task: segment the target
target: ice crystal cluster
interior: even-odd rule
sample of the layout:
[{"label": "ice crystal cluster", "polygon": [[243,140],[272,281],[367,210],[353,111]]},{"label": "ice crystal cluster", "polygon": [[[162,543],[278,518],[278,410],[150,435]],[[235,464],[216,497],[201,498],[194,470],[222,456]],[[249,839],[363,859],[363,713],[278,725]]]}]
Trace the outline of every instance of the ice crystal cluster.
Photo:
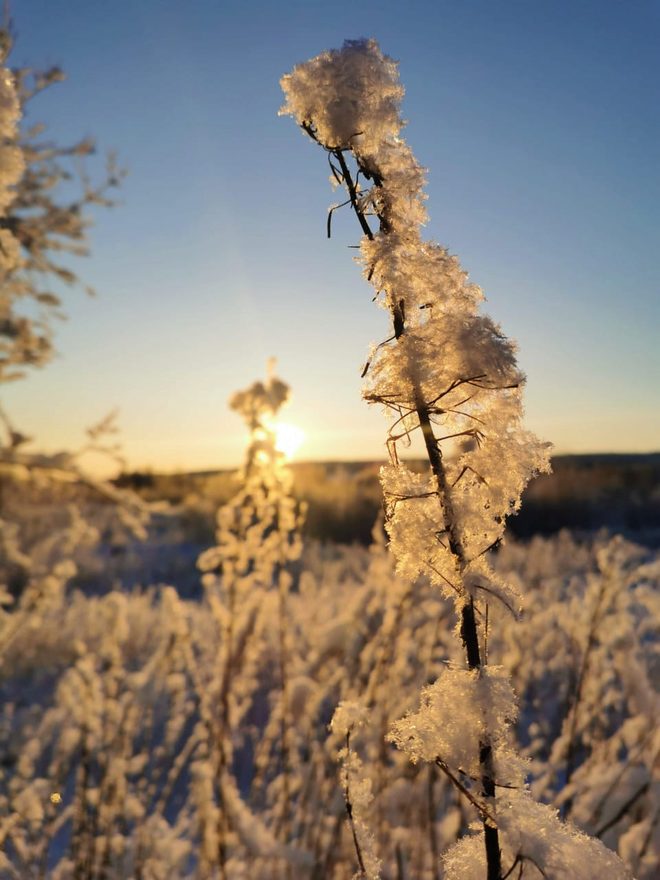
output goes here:
[{"label": "ice crystal cluster", "polygon": [[501,668],[490,666],[480,672],[450,667],[443,671],[433,684],[424,689],[420,711],[407,716],[393,725],[391,737],[396,744],[409,754],[414,763],[420,760],[433,762],[440,756],[451,756],[452,763],[464,773],[476,777],[479,773],[479,744],[489,731],[504,732],[517,713],[516,702],[508,676]]},{"label": "ice crystal cluster", "polygon": [[[499,805],[498,816],[504,864],[514,869],[510,876],[537,878],[570,878],[576,880],[632,879],[633,874],[625,868],[619,859],[598,841],[559,821],[555,810],[545,805],[536,803],[529,798],[511,798],[503,796]],[[482,880],[486,875],[486,862],[483,848],[476,836],[465,836],[443,858],[444,880]]]},{"label": "ice crystal cluster", "polygon": [[[414,759],[435,762],[476,807],[482,821],[482,840],[466,838],[446,859],[446,877],[485,877],[497,880],[519,868],[519,875],[565,876],[572,859],[609,878],[627,876],[622,864],[596,841],[581,851],[581,839],[559,823],[552,810],[535,806],[524,786],[524,770],[507,746],[516,705],[506,673],[487,667],[488,605],[498,604],[515,613],[518,599],[487,563],[486,554],[502,540],[506,518],[518,509],[523,488],[532,476],[548,469],[548,447],[522,426],[524,376],[517,364],[515,346],[492,319],[479,310],[484,295],[468,278],[457,258],[440,245],[422,238],[421,229],[426,220],[423,171],[403,138],[399,104],[403,94],[396,62],[384,55],[374,40],[357,40],[297,66],[281,82],[287,99],[281,113],[292,115],[305,132],[326,150],[334,182],[346,188],[349,203],[361,226],[360,260],[366,278],[393,320],[391,336],[371,350],[365,369],[365,400],[384,406],[391,418],[387,442],[391,463],[380,472],[386,507],[386,526],[399,574],[411,578],[423,574],[456,604],[468,669],[449,668],[424,692],[420,709],[395,723],[390,737]],[[420,434],[428,459],[427,473],[416,474],[399,459],[399,448]],[[543,821],[522,819],[542,810]],[[563,856],[555,858],[560,838]]]}]

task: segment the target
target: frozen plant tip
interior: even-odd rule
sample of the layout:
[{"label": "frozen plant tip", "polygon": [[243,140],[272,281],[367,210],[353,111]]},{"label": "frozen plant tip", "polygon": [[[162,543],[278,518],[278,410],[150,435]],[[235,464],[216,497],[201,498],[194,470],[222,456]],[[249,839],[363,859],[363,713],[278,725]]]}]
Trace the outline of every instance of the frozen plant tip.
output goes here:
[{"label": "frozen plant tip", "polygon": [[[553,864],[541,865],[529,849],[527,836],[519,848],[510,845],[512,802],[532,806],[524,787],[524,772],[506,747],[513,697],[506,677],[487,669],[488,609],[495,603],[515,613],[519,598],[492,570],[486,554],[502,540],[506,517],[519,509],[522,490],[533,475],[548,470],[548,446],[522,427],[524,376],[516,362],[515,347],[493,320],[479,311],[483,292],[468,279],[457,258],[440,245],[421,239],[421,227],[426,220],[423,171],[402,136],[399,106],[403,93],[396,62],[384,55],[374,40],[354,40],[298,66],[281,80],[287,101],[281,112],[293,116],[302,129],[325,150],[334,182],[343,187],[362,231],[359,260],[379,304],[388,310],[392,323],[391,335],[371,351],[363,371],[365,400],[382,405],[391,417],[387,443],[391,463],[380,471],[386,506],[386,526],[399,573],[412,579],[422,573],[456,604],[467,669],[448,671],[425,695],[419,713],[394,725],[392,738],[415,759],[434,760],[450,777],[468,797],[481,815],[484,840],[469,849],[480,854],[475,876],[498,880],[510,875],[558,877]],[[420,475],[410,470],[397,453],[415,435],[421,436],[428,460],[427,472]],[[622,865],[606,876],[626,876]],[[472,876],[463,862],[459,877]],[[500,809],[500,792],[506,788],[507,798]]]}]

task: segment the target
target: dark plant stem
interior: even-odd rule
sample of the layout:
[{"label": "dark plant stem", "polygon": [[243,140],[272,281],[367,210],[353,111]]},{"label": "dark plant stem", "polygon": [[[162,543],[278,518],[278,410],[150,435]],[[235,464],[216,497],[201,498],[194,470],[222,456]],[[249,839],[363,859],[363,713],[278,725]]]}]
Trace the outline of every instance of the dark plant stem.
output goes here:
[{"label": "dark plant stem", "polygon": [[621,807],[616,813],[595,832],[596,838],[601,838],[608,830],[616,825],[627,813],[637,800],[647,792],[651,783],[647,780]]}]

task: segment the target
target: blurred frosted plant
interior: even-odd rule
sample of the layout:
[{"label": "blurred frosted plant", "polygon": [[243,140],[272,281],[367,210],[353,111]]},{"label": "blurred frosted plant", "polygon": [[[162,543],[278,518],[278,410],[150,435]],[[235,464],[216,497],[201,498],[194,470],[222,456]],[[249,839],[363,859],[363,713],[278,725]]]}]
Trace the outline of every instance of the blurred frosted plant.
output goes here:
[{"label": "blurred frosted plant", "polygon": [[640,880],[655,877],[660,861],[660,783],[657,772],[660,755],[660,698],[657,687],[660,652],[660,566],[657,555],[618,538],[596,538],[592,544],[579,543],[565,532],[550,543],[537,538],[527,546],[507,545],[498,557],[498,568],[506,575],[527,583],[526,615],[518,626],[504,620],[492,648],[502,654],[511,671],[528,719],[519,731],[524,754],[531,758],[531,786],[535,796],[550,803],[586,831],[618,851]]},{"label": "blurred frosted plant", "polygon": [[238,579],[243,579],[243,588],[248,589],[250,579],[258,584],[270,585],[273,576],[285,563],[299,558],[301,547],[298,531],[299,510],[291,495],[291,475],[285,464],[283,454],[277,451],[274,418],[289,396],[288,385],[271,375],[266,382],[259,381],[232,396],[229,406],[244,419],[250,433],[245,462],[239,474],[240,488],[230,502],[219,509],[217,516],[217,545],[200,556],[199,567],[204,573],[217,571],[220,577],[205,573],[203,580],[208,589],[218,588],[227,593],[230,603],[234,601],[233,593],[238,587]]},{"label": "blurred frosted plant", "polygon": [[[22,344],[23,340],[30,333],[24,328],[11,326],[10,317],[10,298],[7,292],[8,277],[18,267],[20,258],[20,244],[9,223],[8,213],[11,203],[16,196],[16,186],[22,176],[25,165],[22,151],[16,144],[18,133],[18,124],[21,116],[20,105],[13,74],[5,65],[5,56],[9,46],[8,42],[2,39],[0,34],[0,231],[0,378],[2,378],[2,358],[5,336],[14,337]],[[11,345],[15,347],[16,343],[12,340]]]},{"label": "blurred frosted plant", "polygon": [[[401,134],[399,104],[403,94],[396,63],[382,54],[375,40],[357,40],[295,67],[281,82],[287,101],[281,112],[292,115],[305,132],[326,151],[334,183],[344,188],[362,230],[360,262],[380,304],[388,310],[393,325],[390,337],[372,350],[364,370],[366,401],[384,406],[391,418],[387,443],[391,464],[381,472],[387,514],[386,525],[399,572],[411,578],[423,573],[456,605],[467,666],[465,682],[457,671],[448,671],[435,692],[428,692],[418,713],[399,721],[392,731],[395,741],[415,759],[433,760],[474,804],[482,820],[483,842],[479,844],[488,880],[499,880],[515,869],[501,860],[511,857],[508,797],[500,817],[498,786],[512,787],[525,804],[524,773],[506,747],[512,702],[501,680],[486,670],[488,605],[497,602],[516,613],[519,597],[491,568],[485,555],[502,540],[506,517],[518,509],[523,488],[532,475],[548,469],[548,447],[521,426],[524,377],[516,363],[515,348],[492,320],[478,311],[483,293],[469,281],[457,258],[435,243],[422,240],[420,229],[426,220],[423,172]],[[451,704],[472,743],[469,757],[443,736],[442,714],[450,710],[439,697],[443,684],[450,687]],[[428,472],[416,475],[399,459],[399,449],[415,435],[421,436],[428,459]],[[528,834],[512,854],[521,875],[533,862]],[[328,215],[328,234],[335,208]]]},{"label": "blurred frosted plant", "polygon": [[[120,446],[116,438],[115,413],[87,429],[88,440],[79,450],[46,454],[30,450],[31,439],[16,428],[4,410],[0,407],[0,537],[7,551],[0,556],[0,582],[14,598],[27,590],[35,596],[48,582],[46,578],[63,564],[70,570],[67,580],[97,576],[97,587],[108,588],[113,582],[113,566],[121,565],[121,557],[146,539],[150,516],[149,506],[134,493],[116,487],[111,481],[94,476],[84,465],[84,455],[91,451],[117,462],[121,461]],[[113,553],[109,554],[107,545],[112,545]]]},{"label": "blurred frosted plant", "polygon": [[[179,757],[186,738],[193,706],[182,648],[181,608],[164,589],[157,603],[153,594],[128,596],[115,592],[101,598],[85,598],[80,595],[56,608],[36,607],[29,631],[19,633],[3,673],[3,696],[7,697],[0,722],[4,767],[12,770],[0,776],[0,835],[6,860],[1,867],[12,877],[96,878],[137,876],[171,878],[184,876],[192,839],[189,820],[180,806],[172,810],[172,789],[183,768]],[[20,696],[11,696],[20,681]],[[11,688],[10,674],[18,679]]]},{"label": "blurred frosted plant", "polygon": [[0,285],[4,287],[8,273],[15,269],[19,261],[19,241],[5,223],[6,214],[16,195],[16,186],[20,179],[24,170],[24,161],[22,151],[16,146],[17,130],[21,114],[14,76],[5,65],[5,55],[0,49]]},{"label": "blurred frosted plant", "polygon": [[219,698],[223,725],[232,725],[229,690],[238,659],[234,651],[242,651],[247,633],[254,628],[262,611],[261,603],[269,604],[273,586],[277,587],[281,613],[285,613],[284,606],[291,579],[289,565],[300,557],[302,546],[299,533],[301,511],[291,494],[291,475],[284,463],[284,457],[276,448],[274,417],[289,397],[289,386],[272,375],[265,383],[259,381],[232,396],[230,406],[244,418],[250,433],[245,463],[239,474],[240,488],[233,498],[217,512],[217,544],[203,553],[198,561],[207,595],[223,632],[222,649],[225,656],[220,665],[222,669]]},{"label": "blurred frosted plant", "polygon": [[367,880],[379,880],[380,876],[381,863],[376,853],[374,839],[366,820],[367,811],[373,799],[371,780],[364,775],[362,762],[352,746],[351,740],[355,731],[368,723],[369,718],[368,709],[358,704],[345,701],[340,703],[335,711],[331,724],[331,731],[344,743],[338,753],[338,759],[341,763],[341,778],[346,810],[352,834],[359,870],[355,877]]},{"label": "blurred frosted plant", "polygon": [[[29,102],[37,95],[66,78],[57,66],[41,72],[26,68],[10,71],[3,65],[12,43],[8,27],[0,28],[0,50],[3,54],[0,81],[0,382],[21,378],[26,367],[44,365],[53,355],[52,333],[54,320],[63,316],[61,288],[81,283],[69,262],[62,262],[62,254],[81,256],[88,254],[87,233],[91,223],[91,206],[111,206],[108,193],[119,184],[123,175],[112,156],[108,159],[107,172],[99,182],[92,182],[81,163],[95,152],[94,141],[87,137],[66,146],[43,139],[44,126],[36,123],[17,130],[18,119],[26,116]],[[77,192],[72,191],[72,182],[78,180]]]},{"label": "blurred frosted plant", "polygon": [[[227,870],[231,856],[227,845],[237,829],[232,826],[238,813],[225,809],[230,790],[234,743],[240,739],[238,730],[250,711],[258,685],[258,671],[269,643],[272,621],[277,621],[274,641],[278,698],[273,702],[270,719],[257,758],[263,769],[261,784],[270,783],[270,807],[275,817],[273,824],[279,839],[286,844],[290,836],[292,732],[290,728],[288,596],[292,583],[291,565],[299,558],[302,548],[299,530],[303,513],[291,493],[291,475],[276,445],[275,417],[289,397],[289,387],[272,373],[272,365],[266,382],[258,381],[231,397],[229,406],[242,416],[250,433],[245,463],[239,475],[240,487],[235,496],[217,512],[217,544],[202,554],[199,562],[207,598],[218,627],[218,654],[212,664],[213,676],[203,690],[202,704],[208,717],[208,759],[217,785],[216,800],[219,807],[217,861],[221,873]],[[275,750],[275,780],[270,761]]]},{"label": "blurred frosted plant", "polygon": [[[50,323],[60,307],[59,297],[41,285],[55,278],[70,284],[78,280],[71,270],[59,263],[61,252],[85,254],[85,231],[90,222],[85,208],[92,203],[108,204],[104,194],[110,180],[95,189],[83,173],[81,180],[83,192],[71,203],[62,199],[57,186],[73,178],[68,162],[93,152],[93,144],[87,139],[67,148],[39,140],[43,129],[36,125],[21,133],[18,126],[29,99],[64,77],[56,67],[42,74],[27,69],[12,71],[5,66],[12,42],[6,20],[0,31],[0,382],[20,377],[22,366],[45,364],[51,354]],[[75,573],[72,546],[90,545],[91,528],[84,539],[78,541],[86,527],[80,510],[60,499],[57,520],[65,520],[60,531],[53,522],[46,523],[47,534],[34,535],[47,518],[32,509],[26,517],[26,502],[38,487],[54,489],[58,484],[83,483],[104,502],[116,502],[113,511],[128,529],[144,537],[145,512],[141,504],[126,493],[118,492],[108,483],[91,478],[79,468],[75,452],[48,456],[24,452],[30,438],[16,430],[0,407],[0,530],[9,553],[0,558],[0,583],[14,595],[30,584],[21,606],[28,607],[42,588],[52,594],[49,574],[58,578],[64,564],[68,571],[67,580]],[[113,429],[111,418],[90,429],[88,448],[97,448]],[[104,452],[116,455],[117,449],[106,445]],[[29,302],[26,315],[20,311]],[[13,625],[21,618],[13,615]]]}]

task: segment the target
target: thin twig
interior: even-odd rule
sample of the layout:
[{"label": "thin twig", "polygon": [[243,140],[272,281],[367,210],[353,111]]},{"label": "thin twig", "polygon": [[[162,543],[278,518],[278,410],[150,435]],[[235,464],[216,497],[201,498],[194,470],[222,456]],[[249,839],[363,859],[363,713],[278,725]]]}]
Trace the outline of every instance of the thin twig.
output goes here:
[{"label": "thin twig", "polygon": [[490,812],[486,808],[455,775],[444,761],[439,757],[435,757],[435,763],[445,774],[456,787],[469,801],[477,810],[482,818],[491,824],[492,827],[497,828],[497,822]]}]

